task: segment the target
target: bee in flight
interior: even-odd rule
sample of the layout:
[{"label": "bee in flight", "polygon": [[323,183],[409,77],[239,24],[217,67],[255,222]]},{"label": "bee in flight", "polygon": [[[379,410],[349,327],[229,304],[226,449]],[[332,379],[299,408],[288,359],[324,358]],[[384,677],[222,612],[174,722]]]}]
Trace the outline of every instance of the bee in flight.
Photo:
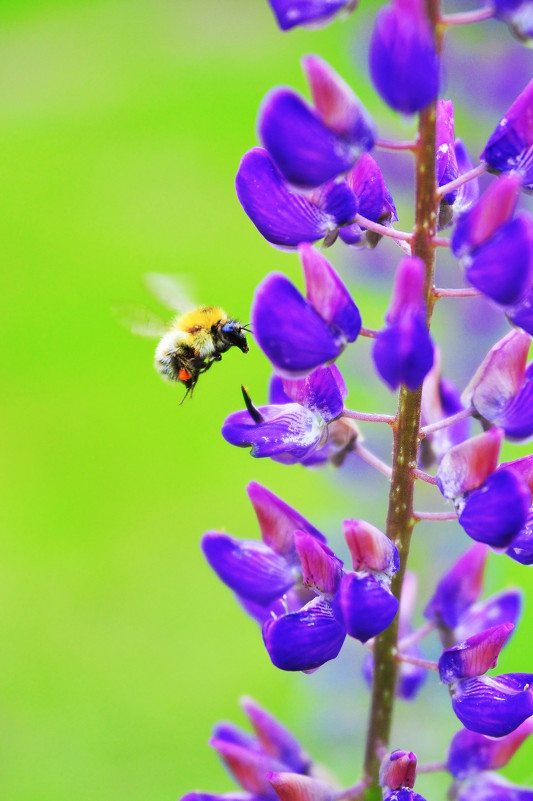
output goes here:
[{"label": "bee in flight", "polygon": [[[182,401],[193,392],[200,375],[208,370],[214,362],[221,360],[223,354],[233,346],[237,347],[245,354],[249,350],[245,334],[250,332],[248,326],[228,316],[222,308],[213,306],[200,306],[177,316],[170,325],[166,326],[151,316],[149,321],[142,321],[131,326],[135,333],[151,336],[162,336],[155,350],[154,365],[158,372],[166,379],[184,384],[187,391]],[[186,298],[181,281],[174,277],[155,273],[146,275],[146,280],[150,289],[163,304],[178,312],[192,305]]]}]

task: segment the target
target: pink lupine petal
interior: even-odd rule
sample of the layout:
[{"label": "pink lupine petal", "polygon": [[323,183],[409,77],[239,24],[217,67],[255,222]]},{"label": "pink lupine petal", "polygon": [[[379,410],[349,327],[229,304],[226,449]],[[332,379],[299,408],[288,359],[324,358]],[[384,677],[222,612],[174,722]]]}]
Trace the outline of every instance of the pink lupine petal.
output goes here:
[{"label": "pink lupine petal", "polygon": [[488,476],[496,469],[500,450],[504,434],[503,429],[495,428],[467,440],[452,448],[442,459],[437,472],[437,484],[444,497],[454,499],[466,492],[481,486]]}]

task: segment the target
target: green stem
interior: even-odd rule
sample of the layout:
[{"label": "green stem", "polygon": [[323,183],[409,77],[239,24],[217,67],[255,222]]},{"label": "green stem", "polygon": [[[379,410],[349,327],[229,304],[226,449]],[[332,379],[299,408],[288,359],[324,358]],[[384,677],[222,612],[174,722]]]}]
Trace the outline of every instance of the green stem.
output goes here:
[{"label": "green stem", "polygon": [[[400,599],[407,563],[412,533],[416,520],[413,511],[413,499],[420,425],[421,388],[411,391],[404,386],[400,388],[398,409],[393,429],[393,458],[386,531],[387,535],[398,547],[400,558],[400,569],[392,580],[392,592]],[[382,795],[378,780],[382,749],[388,749],[392,723],[397,672],[396,652],[398,640],[398,615],[389,628],[376,638],[374,649],[374,674],[364,770],[371,783],[365,794],[366,801],[381,801]],[[435,246],[432,240],[436,233],[438,202],[435,174],[436,128],[436,102],[420,112],[416,157],[416,215],[413,236],[413,254],[423,260],[426,268],[426,286],[427,320],[429,325],[434,304],[433,283]],[[439,16],[438,0],[426,0],[428,13],[435,30]]]}]

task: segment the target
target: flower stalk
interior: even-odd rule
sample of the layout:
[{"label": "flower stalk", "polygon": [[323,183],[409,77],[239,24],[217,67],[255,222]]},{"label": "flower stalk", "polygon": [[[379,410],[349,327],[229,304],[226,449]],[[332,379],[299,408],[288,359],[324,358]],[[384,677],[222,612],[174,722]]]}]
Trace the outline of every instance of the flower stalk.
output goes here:
[{"label": "flower stalk", "polygon": [[[396,420],[393,426],[393,459],[387,518],[386,533],[399,550],[400,568],[393,579],[391,589],[395,596],[400,600],[407,565],[412,533],[416,521],[413,508],[413,500],[419,439],[422,389],[411,390],[401,385]],[[425,291],[428,327],[430,322],[434,303],[433,282],[435,259],[435,248],[432,241],[436,234],[437,220],[437,197],[435,171],[436,130],[436,101],[420,111],[416,155],[416,215],[412,241],[413,255],[421,258],[425,266]],[[381,801],[382,793],[379,783],[380,753],[383,748],[388,748],[393,716],[397,669],[396,653],[398,642],[399,621],[397,617],[388,629],[376,638],[374,650],[374,676],[364,766],[364,772],[372,781],[365,795],[366,801]],[[439,13],[438,0],[428,0],[426,7],[434,32]]]}]

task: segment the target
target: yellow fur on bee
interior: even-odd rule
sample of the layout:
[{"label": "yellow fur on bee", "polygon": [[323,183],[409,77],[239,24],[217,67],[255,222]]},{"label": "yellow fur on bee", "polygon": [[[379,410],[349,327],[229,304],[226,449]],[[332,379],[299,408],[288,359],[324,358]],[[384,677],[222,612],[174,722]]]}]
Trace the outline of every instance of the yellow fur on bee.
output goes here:
[{"label": "yellow fur on bee", "polygon": [[211,330],[211,328],[219,323],[221,319],[227,319],[226,313],[219,307],[207,306],[203,306],[189,312],[177,318],[172,324],[172,328],[187,333],[193,333],[201,329],[206,329]]}]

